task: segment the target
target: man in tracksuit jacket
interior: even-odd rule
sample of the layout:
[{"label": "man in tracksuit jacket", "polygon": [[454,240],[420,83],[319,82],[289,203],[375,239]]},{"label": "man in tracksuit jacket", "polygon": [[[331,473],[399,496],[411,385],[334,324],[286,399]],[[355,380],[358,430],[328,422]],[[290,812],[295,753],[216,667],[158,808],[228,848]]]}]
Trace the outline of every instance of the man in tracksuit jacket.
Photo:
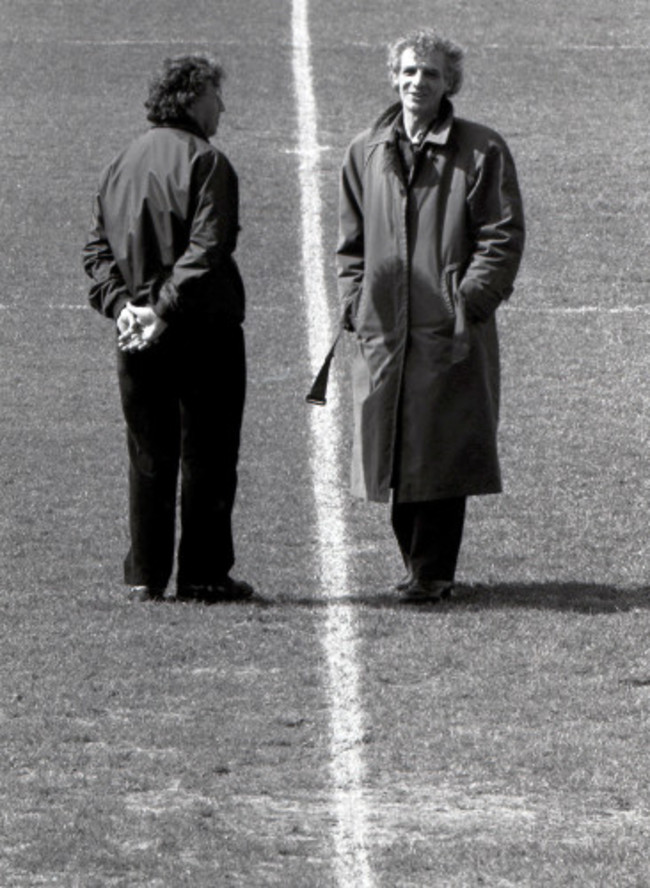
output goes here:
[{"label": "man in tracksuit jacket", "polygon": [[176,495],[179,467],[181,478],[181,532],[177,555],[176,597],[206,601],[250,597],[253,588],[229,576],[234,560],[231,518],[237,482],[237,463],[245,393],[244,288],[233,254],[238,236],[238,179],[228,159],[210,143],[224,107],[221,97],[222,68],[206,56],[184,56],[166,60],[161,75],[152,82],[146,107],[153,126],[116,157],[103,172],[95,200],[92,229],[83,252],[84,269],[92,279],[89,298],[93,308],[116,323],[119,384],[128,437],[131,546],[125,560],[124,575],[131,599],[163,599],[174,563]]}]

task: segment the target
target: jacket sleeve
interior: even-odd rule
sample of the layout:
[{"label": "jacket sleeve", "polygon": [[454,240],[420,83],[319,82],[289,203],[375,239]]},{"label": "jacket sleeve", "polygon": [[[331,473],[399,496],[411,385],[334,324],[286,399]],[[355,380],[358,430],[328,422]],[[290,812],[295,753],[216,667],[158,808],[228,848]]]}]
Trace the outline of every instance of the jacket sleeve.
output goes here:
[{"label": "jacket sleeve", "polygon": [[360,145],[353,143],[346,154],[342,169],[339,192],[339,233],[336,253],[339,293],[343,307],[344,325],[347,330],[353,330],[353,307],[357,302],[363,283],[365,266],[364,253],[364,228],[362,167],[363,159],[360,155]]},{"label": "jacket sleeve", "polygon": [[216,152],[204,155],[199,164],[197,178],[198,195],[190,226],[188,246],[175,263],[170,274],[161,286],[153,307],[158,316],[166,320],[182,310],[184,305],[207,275],[211,274],[230,258],[235,249],[239,227],[238,222],[238,184],[235,172],[224,156]]},{"label": "jacket sleeve", "polygon": [[85,272],[92,280],[89,292],[89,300],[92,307],[107,318],[117,319],[130,297],[127,286],[115,260],[105,232],[99,196],[94,200],[92,225],[88,240],[82,252],[82,261]]},{"label": "jacket sleeve", "polygon": [[460,292],[464,298],[469,321],[483,321],[490,317],[502,300],[511,294],[523,251],[525,236],[523,209],[514,163],[508,148],[503,141],[492,141],[483,157],[467,199],[470,224],[474,247],[460,287]]}]

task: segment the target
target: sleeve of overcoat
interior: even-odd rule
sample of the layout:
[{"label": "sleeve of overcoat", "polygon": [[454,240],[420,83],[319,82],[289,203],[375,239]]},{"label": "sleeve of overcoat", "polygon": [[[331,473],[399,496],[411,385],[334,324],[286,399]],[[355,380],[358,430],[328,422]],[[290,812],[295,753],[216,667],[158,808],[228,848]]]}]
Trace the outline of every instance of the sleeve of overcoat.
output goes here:
[{"label": "sleeve of overcoat", "polygon": [[352,309],[363,284],[364,272],[364,226],[363,203],[363,181],[362,176],[363,164],[362,147],[358,141],[349,146],[342,168],[339,192],[339,229],[336,255],[339,292],[343,308],[344,324],[347,330],[352,330]]},{"label": "sleeve of overcoat", "polygon": [[525,235],[523,208],[514,162],[507,145],[502,141],[494,137],[478,165],[476,177],[468,194],[467,203],[474,249],[459,290],[465,301],[468,318],[473,321],[485,321],[503,300],[511,294],[523,251]]}]

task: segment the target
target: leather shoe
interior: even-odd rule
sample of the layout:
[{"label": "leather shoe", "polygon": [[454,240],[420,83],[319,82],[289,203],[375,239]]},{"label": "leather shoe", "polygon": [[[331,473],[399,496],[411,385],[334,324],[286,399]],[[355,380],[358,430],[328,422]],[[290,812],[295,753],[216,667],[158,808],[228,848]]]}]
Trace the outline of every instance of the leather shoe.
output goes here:
[{"label": "leather shoe", "polygon": [[135,586],[130,586],[127,595],[129,601],[145,602],[146,601],[163,601],[165,589],[163,588],[146,585],[137,585]]},{"label": "leather shoe", "polygon": [[209,604],[222,602],[247,600],[254,596],[254,590],[251,585],[243,581],[236,580],[227,576],[223,581],[215,584],[195,585],[182,585],[177,588],[176,597],[178,601],[195,601]]},{"label": "leather shoe", "polygon": [[434,580],[418,578],[412,578],[410,582],[402,589],[402,597],[405,602],[420,603],[434,603],[444,599],[451,597],[453,588],[453,581],[443,580]]}]

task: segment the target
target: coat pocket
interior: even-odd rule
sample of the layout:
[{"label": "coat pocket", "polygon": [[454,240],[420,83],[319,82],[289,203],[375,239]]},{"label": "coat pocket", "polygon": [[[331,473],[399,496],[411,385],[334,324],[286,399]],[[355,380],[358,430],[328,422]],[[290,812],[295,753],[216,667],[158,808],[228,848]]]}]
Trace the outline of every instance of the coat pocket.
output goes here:
[{"label": "coat pocket", "polygon": [[452,355],[451,359],[452,363],[459,363],[467,358],[470,350],[470,338],[466,315],[465,302],[460,290],[461,263],[453,263],[445,266],[442,273],[441,288],[445,300],[454,317],[454,326]]},{"label": "coat pocket", "polygon": [[460,269],[460,263],[454,264],[445,266],[441,275],[441,291],[446,305],[451,315],[455,317],[456,313],[454,292],[457,292],[458,282],[458,277]]}]

